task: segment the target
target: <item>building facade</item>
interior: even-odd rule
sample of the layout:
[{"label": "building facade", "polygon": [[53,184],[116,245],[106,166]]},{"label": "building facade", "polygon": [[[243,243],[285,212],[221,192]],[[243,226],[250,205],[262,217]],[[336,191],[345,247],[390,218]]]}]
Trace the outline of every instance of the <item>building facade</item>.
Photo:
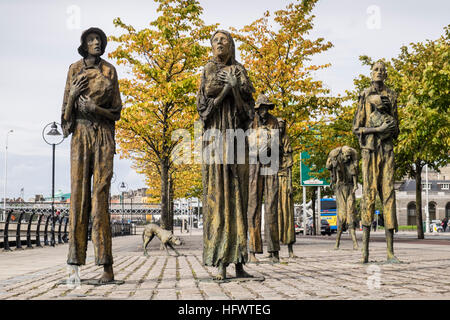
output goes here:
[{"label": "building facade", "polygon": [[[450,165],[445,167],[441,168],[440,172],[429,170],[428,175],[428,185],[426,185],[426,176],[424,171],[422,177],[422,219],[425,223],[426,215],[425,206],[427,205],[426,192],[428,187],[429,220],[441,220],[446,217],[450,220]],[[397,184],[396,198],[397,206],[397,215],[399,225],[416,225],[417,214],[416,201],[416,181],[411,179],[406,179]]]}]

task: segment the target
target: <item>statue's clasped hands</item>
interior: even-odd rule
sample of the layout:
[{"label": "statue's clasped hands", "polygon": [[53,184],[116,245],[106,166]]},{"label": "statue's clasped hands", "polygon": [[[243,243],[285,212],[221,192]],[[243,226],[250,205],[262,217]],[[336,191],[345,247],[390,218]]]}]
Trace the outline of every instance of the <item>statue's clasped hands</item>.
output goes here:
[{"label": "statue's clasped hands", "polygon": [[223,70],[218,73],[218,79],[224,83],[231,88],[235,88],[238,84],[238,77],[240,73],[240,71],[237,72],[237,74],[233,74],[232,70],[228,71]]}]

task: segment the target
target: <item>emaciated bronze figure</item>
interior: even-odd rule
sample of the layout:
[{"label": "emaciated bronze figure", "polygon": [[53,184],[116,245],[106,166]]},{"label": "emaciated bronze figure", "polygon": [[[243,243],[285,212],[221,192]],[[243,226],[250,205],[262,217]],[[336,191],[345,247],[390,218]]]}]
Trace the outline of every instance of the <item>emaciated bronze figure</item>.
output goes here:
[{"label": "emaciated bronze figure", "polygon": [[278,118],[278,122],[280,130],[280,161],[278,175],[278,215],[279,237],[280,242],[288,246],[289,257],[294,258],[296,257],[293,251],[293,245],[296,241],[294,220],[294,205],[292,185],[293,152],[286,129],[286,122],[283,118]]},{"label": "emaciated bronze figure", "polygon": [[248,261],[247,244],[247,210],[248,188],[248,162],[238,163],[236,151],[232,159],[216,159],[219,161],[211,161],[210,155],[205,155],[210,143],[210,135],[218,132],[221,136],[219,146],[220,150],[216,150],[219,156],[226,157],[238,142],[236,138],[227,136],[227,130],[234,132],[238,129],[245,130],[254,113],[253,86],[247,75],[245,68],[235,60],[235,47],[234,42],[229,32],[221,30],[214,33],[211,39],[213,58],[205,65],[201,78],[201,84],[197,99],[197,108],[204,128],[203,139],[202,169],[204,226],[203,231],[203,264],[218,267],[218,273],[213,279],[222,280],[226,278],[226,267],[232,263],[236,264],[236,277],[249,277],[242,267]]},{"label": "emaciated bronze figure", "polygon": [[370,228],[374,217],[376,193],[378,193],[383,205],[383,213],[387,246],[387,261],[391,263],[400,262],[394,255],[393,240],[394,230],[398,230],[396,211],[394,184],[394,158],[393,143],[399,133],[396,94],[384,84],[387,74],[386,66],[382,61],[378,61],[372,67],[371,75],[372,85],[360,94],[358,105],[353,122],[353,132],[359,138],[362,160],[363,196],[361,210],[361,217],[363,228],[363,250],[362,263],[368,263]]},{"label": "emaciated bronze figure", "polygon": [[[248,213],[249,242],[250,262],[255,263],[259,261],[254,254],[259,253],[263,253],[261,230],[261,214],[262,204],[264,200],[264,230],[267,247],[271,261],[275,263],[279,262],[279,253],[280,247],[279,240],[278,217],[278,180],[277,171],[270,174],[264,174],[264,170],[270,167],[271,164],[263,164],[261,160],[261,155],[265,153],[271,154],[272,137],[271,130],[275,130],[279,134],[278,120],[267,111],[274,109],[274,105],[265,95],[261,94],[258,98],[255,107],[256,113],[250,128],[254,130],[255,137],[250,144],[257,142],[258,151],[255,165],[250,162],[249,169],[249,190]],[[264,144],[262,136],[267,134],[267,139]],[[279,140],[276,145],[279,149]]]},{"label": "emaciated bronze figure", "polygon": [[[65,138],[72,133],[71,146],[71,189],[70,212],[69,250],[67,264],[76,266],[84,265],[86,260],[87,238],[89,219],[92,218],[92,238],[95,255],[95,264],[104,266],[104,272],[98,283],[107,283],[114,280],[111,241],[111,233],[110,218],[108,207],[110,184],[113,173],[113,159],[115,151],[115,121],[119,120],[122,107],[117,74],[114,66],[100,58],[106,49],[107,39],[103,31],[98,28],[90,28],[82,33],[80,46],[77,50],[83,58],[70,66],[67,78],[62,109],[62,126]],[[93,182],[91,189],[91,177]]]},{"label": "emaciated bronze figure", "polygon": [[335,249],[338,249],[340,244],[340,240],[343,230],[347,227],[351,235],[353,242],[353,249],[357,249],[358,247],[355,230],[356,217],[355,194],[358,184],[358,155],[356,150],[348,146],[344,146],[333,149],[329,154],[326,165],[327,169],[331,171],[331,183],[330,187],[334,187],[335,191],[337,206],[337,215],[338,225]]}]

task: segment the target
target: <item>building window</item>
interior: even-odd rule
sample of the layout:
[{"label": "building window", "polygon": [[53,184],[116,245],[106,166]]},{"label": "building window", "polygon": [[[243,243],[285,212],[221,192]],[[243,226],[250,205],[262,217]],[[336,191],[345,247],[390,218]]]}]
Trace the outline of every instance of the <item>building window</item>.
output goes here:
[{"label": "building window", "polygon": [[436,220],[436,203],[432,202],[430,202],[428,207],[429,213],[429,217],[430,223],[432,220]]},{"label": "building window", "polygon": [[408,204],[407,209],[407,225],[416,225],[416,206],[415,202],[412,202]]},{"label": "building window", "polygon": [[[427,190],[426,185],[426,183],[422,183],[422,190]],[[432,184],[430,183],[428,183],[428,190],[432,190],[431,189]]]},{"label": "building window", "polygon": [[448,183],[442,183],[441,185],[440,183],[441,190],[450,190],[450,184]]}]

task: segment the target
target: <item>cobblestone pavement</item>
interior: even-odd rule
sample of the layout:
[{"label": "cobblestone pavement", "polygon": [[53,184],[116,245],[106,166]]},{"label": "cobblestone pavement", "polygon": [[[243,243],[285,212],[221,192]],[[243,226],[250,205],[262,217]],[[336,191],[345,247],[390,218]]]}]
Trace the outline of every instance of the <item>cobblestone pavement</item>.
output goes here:
[{"label": "cobblestone pavement", "polygon": [[[246,265],[245,270],[257,277],[265,277],[264,281],[227,282],[219,283],[210,280],[216,269],[202,266],[202,235],[197,231],[191,235],[181,234],[185,244],[178,249],[183,256],[167,256],[165,251],[160,250],[158,240],[151,241],[148,259],[142,255],[141,235],[113,238],[114,268],[116,279],[126,281],[121,285],[96,286],[83,284],[75,289],[59,283],[67,277],[66,257],[68,245],[60,245],[55,248],[43,248],[9,252],[0,252],[0,299],[151,299],[155,300],[180,299],[198,300],[205,299],[299,299],[450,299],[450,279],[447,275],[450,268],[450,245],[421,243],[399,242],[395,244],[396,255],[404,263],[398,264],[383,264],[385,257],[385,243],[380,241],[371,242],[370,263],[366,265],[359,264],[360,251],[353,251],[347,234],[339,251],[332,250],[334,243],[332,237],[306,238],[298,236],[294,249],[297,259],[287,259],[287,247],[282,245],[280,264],[271,264],[261,255],[261,263]],[[93,251],[91,243],[88,252],[87,265],[81,268],[81,279],[98,278],[102,268],[93,264]],[[230,277],[234,276],[234,265],[227,269]]]}]

